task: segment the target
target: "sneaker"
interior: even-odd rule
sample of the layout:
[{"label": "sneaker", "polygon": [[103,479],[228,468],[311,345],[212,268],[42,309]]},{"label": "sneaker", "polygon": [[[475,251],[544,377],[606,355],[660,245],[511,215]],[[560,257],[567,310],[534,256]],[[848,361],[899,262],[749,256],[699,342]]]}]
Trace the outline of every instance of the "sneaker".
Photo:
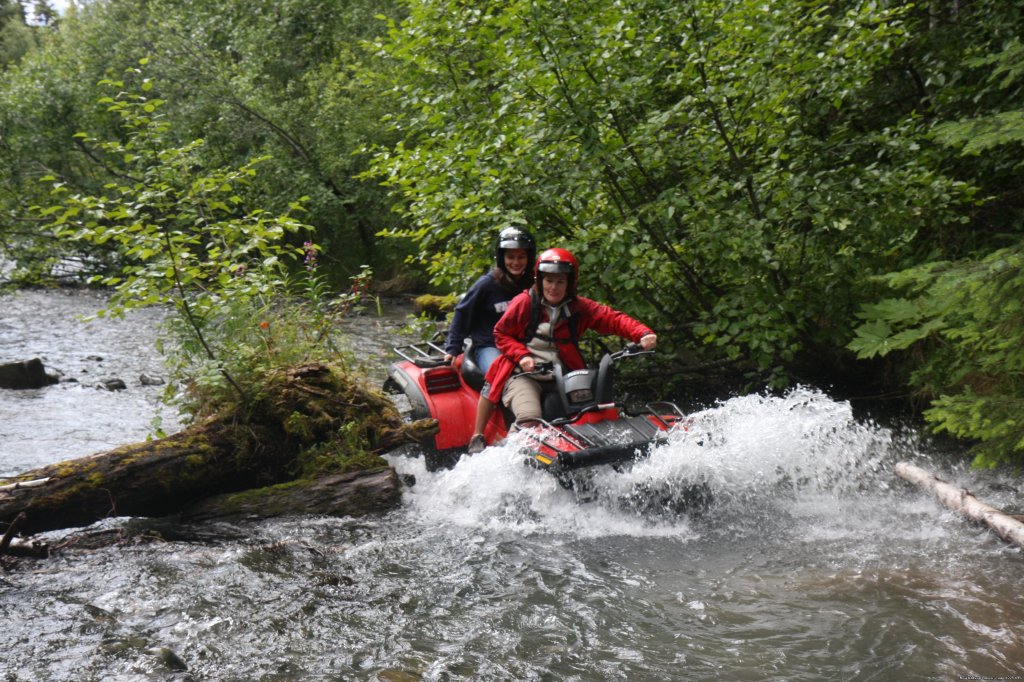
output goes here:
[{"label": "sneaker", "polygon": [[479,434],[475,434],[471,439],[468,445],[467,452],[472,455],[483,451],[487,447],[487,443],[483,435]]}]

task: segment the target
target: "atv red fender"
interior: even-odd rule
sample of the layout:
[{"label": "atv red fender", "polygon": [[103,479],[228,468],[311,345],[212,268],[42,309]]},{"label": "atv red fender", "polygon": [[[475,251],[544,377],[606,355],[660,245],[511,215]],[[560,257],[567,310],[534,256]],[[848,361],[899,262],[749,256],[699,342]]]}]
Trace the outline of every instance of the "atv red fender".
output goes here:
[{"label": "atv red fender", "polygon": [[[450,366],[444,362],[444,349],[432,342],[400,346],[393,349],[402,359],[389,367],[385,390],[405,395],[411,408],[408,417],[412,420],[431,418],[438,419],[439,429],[432,445],[432,454],[464,453],[473,433],[480,390],[484,381],[483,375],[474,364],[466,360],[466,354],[460,354]],[[506,438],[508,430],[505,416],[501,410],[494,410],[484,434],[490,444]]]},{"label": "atv red fender", "polygon": [[[648,353],[633,344],[619,351],[605,355],[597,367],[563,373],[557,365],[552,371],[554,389],[545,396],[544,419],[515,425],[524,452],[534,465],[557,472],[601,464],[624,464],[646,455],[654,445],[665,442],[670,431],[685,425],[686,417],[675,404],[668,402],[650,403],[640,414],[630,414],[612,399],[613,364],[618,360]],[[472,435],[483,377],[476,366],[461,354],[452,365],[444,364],[444,349],[432,342],[399,346],[394,349],[401,359],[389,367],[385,389],[404,395],[409,402],[408,417],[413,419],[436,418],[440,429],[425,454],[434,467],[452,464],[464,453]],[[507,437],[512,414],[500,409],[493,412],[485,432],[488,442],[493,444]]]}]

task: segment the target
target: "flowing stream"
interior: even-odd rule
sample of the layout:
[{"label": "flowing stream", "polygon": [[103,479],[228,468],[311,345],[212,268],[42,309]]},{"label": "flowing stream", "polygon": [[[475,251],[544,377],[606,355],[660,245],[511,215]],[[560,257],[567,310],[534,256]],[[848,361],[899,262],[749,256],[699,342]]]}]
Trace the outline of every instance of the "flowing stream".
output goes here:
[{"label": "flowing stream", "polygon": [[[5,680],[891,680],[1024,679],[1024,558],[1022,552],[946,510],[893,475],[893,463],[909,458],[998,507],[1021,513],[1021,480],[969,470],[915,433],[857,419],[848,405],[814,389],[799,388],[782,397],[744,396],[696,411],[688,428],[627,473],[596,472],[583,495],[560,486],[548,473],[523,466],[511,448],[493,447],[447,471],[427,472],[420,458],[392,456],[393,466],[416,477],[400,509],[381,517],[356,519],[302,517],[185,528],[144,520],[110,519],[95,529],[137,527],[160,534],[160,541],[61,552],[48,560],[23,560],[15,571],[0,575],[0,672]],[[169,432],[178,422],[155,400],[160,388],[140,385],[138,374],[160,375],[160,362],[152,347],[157,312],[82,325],[74,320],[103,304],[97,295],[28,292],[0,298],[0,362],[38,357],[78,381],[26,392],[0,391],[0,476],[145,438],[155,416]],[[394,316],[356,318],[350,323],[366,354],[380,357],[402,320]],[[711,493],[712,503],[703,513],[689,513],[684,504],[695,482]],[[94,388],[92,378],[119,373],[129,389],[113,393]]]}]

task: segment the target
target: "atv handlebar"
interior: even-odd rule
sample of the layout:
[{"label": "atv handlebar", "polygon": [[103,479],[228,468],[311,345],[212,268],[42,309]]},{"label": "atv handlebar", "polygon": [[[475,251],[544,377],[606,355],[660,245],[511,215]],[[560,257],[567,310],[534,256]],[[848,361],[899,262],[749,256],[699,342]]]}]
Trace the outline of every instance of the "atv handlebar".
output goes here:
[{"label": "atv handlebar", "polygon": [[[613,362],[626,358],[649,354],[653,354],[655,350],[645,350],[637,343],[630,343],[617,351],[611,352],[607,354]],[[522,371],[516,372],[515,376],[551,375],[554,371],[554,363],[538,363],[533,371],[525,372]]]},{"label": "atv handlebar", "polygon": [[553,374],[554,370],[554,363],[549,362],[547,363],[539,363],[536,365],[534,370],[528,372],[520,371],[513,376],[517,376],[548,375]]},{"label": "atv handlebar", "polygon": [[654,350],[644,350],[639,343],[629,343],[621,349],[609,354],[612,360],[616,361],[623,358],[636,356],[646,354],[653,354]]}]

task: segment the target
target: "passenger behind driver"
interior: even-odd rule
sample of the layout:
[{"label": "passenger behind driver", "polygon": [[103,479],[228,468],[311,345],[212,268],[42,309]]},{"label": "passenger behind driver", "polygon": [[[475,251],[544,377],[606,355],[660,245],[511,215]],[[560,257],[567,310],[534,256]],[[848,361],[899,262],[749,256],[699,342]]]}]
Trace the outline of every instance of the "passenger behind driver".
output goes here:
[{"label": "passenger behind driver", "polygon": [[527,231],[517,227],[506,227],[500,231],[495,246],[495,264],[489,272],[478,278],[455,307],[445,346],[445,361],[449,363],[463,351],[464,339],[472,339],[473,360],[482,372],[486,373],[490,365],[499,355],[494,342],[493,329],[514,296],[527,289],[534,283],[533,271],[536,248],[532,235]]},{"label": "passenger behind driver", "polygon": [[[489,272],[477,279],[455,308],[445,347],[445,361],[450,364],[458,354],[462,353],[465,338],[472,339],[471,359],[482,372],[486,373],[492,363],[500,354],[495,346],[493,328],[513,297],[531,286],[534,280],[533,273],[536,248],[532,235],[524,229],[509,226],[501,230],[495,245],[495,265]],[[483,433],[494,407],[489,401],[479,400],[475,418],[474,433],[469,444],[469,452],[478,452],[487,446]]]}]

